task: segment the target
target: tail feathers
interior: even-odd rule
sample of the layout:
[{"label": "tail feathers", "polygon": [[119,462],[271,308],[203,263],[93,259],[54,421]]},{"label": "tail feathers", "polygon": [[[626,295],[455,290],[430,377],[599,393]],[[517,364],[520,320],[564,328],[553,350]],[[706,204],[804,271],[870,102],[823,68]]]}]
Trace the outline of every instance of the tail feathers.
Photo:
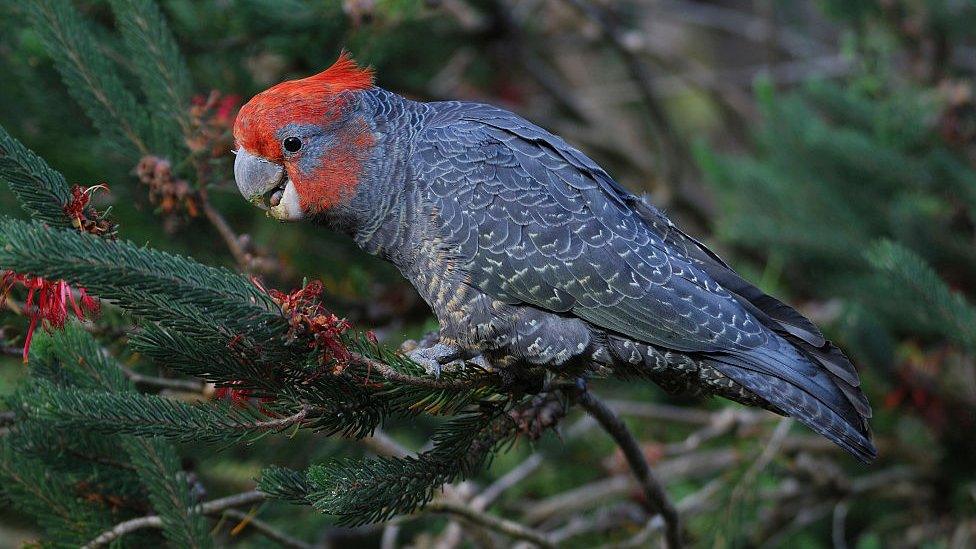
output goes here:
[{"label": "tail feathers", "polygon": [[868,463],[877,458],[877,451],[872,441],[867,421],[870,411],[867,406],[868,414],[862,413],[860,403],[868,405],[859,389],[840,380],[827,370],[821,368],[820,360],[808,358],[788,344],[778,349],[765,348],[734,355],[712,355],[707,358],[717,370],[762,398],[786,414],[793,417],[840,446],[863,462]]},{"label": "tail feathers", "polygon": [[860,379],[849,358],[838,348],[828,341],[819,349],[799,341],[794,343],[802,352],[821,366],[827,371],[834,383],[844,394],[847,399],[861,417],[868,418],[872,417],[873,413],[866,396],[860,388]]}]

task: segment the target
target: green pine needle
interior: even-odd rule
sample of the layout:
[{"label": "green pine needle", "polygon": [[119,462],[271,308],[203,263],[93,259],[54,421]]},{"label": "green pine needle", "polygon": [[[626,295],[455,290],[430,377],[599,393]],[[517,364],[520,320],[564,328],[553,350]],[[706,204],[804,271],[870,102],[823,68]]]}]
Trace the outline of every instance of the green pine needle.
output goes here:
[{"label": "green pine needle", "polygon": [[71,200],[70,187],[61,173],[51,168],[45,161],[7,133],[0,125],[0,179],[6,181],[26,211],[35,219],[57,227],[70,227],[70,221],[62,208]]}]

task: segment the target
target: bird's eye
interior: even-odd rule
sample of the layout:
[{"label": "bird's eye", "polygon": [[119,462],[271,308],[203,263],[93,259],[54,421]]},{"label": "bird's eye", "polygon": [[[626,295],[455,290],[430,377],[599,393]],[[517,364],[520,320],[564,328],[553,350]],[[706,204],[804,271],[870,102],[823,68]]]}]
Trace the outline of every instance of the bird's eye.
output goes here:
[{"label": "bird's eye", "polygon": [[302,142],[299,138],[295,137],[287,137],[283,142],[283,146],[286,151],[291,153],[298,152],[302,146]]}]

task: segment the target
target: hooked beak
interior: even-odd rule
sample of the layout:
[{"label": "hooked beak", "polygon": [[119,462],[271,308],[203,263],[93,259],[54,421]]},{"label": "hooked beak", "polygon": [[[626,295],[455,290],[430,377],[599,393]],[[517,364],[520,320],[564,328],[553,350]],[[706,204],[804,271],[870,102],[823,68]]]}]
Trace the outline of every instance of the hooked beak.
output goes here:
[{"label": "hooked beak", "polygon": [[267,210],[272,217],[282,221],[294,221],[302,219],[303,213],[297,192],[284,166],[252,154],[241,147],[237,152],[234,168],[235,179],[240,192],[245,199],[262,209]]}]

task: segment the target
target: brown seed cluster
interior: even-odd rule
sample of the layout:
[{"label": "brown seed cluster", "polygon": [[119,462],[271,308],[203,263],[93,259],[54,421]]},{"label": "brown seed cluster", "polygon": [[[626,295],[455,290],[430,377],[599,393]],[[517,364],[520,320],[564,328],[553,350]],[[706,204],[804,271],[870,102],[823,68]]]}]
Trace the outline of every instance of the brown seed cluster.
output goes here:
[{"label": "brown seed cluster", "polygon": [[147,155],[142,158],[136,167],[135,171],[139,181],[149,187],[149,198],[151,203],[157,206],[164,215],[172,216],[184,213],[190,217],[196,217],[200,211],[197,197],[189,183],[174,176],[170,161],[153,155]]}]

